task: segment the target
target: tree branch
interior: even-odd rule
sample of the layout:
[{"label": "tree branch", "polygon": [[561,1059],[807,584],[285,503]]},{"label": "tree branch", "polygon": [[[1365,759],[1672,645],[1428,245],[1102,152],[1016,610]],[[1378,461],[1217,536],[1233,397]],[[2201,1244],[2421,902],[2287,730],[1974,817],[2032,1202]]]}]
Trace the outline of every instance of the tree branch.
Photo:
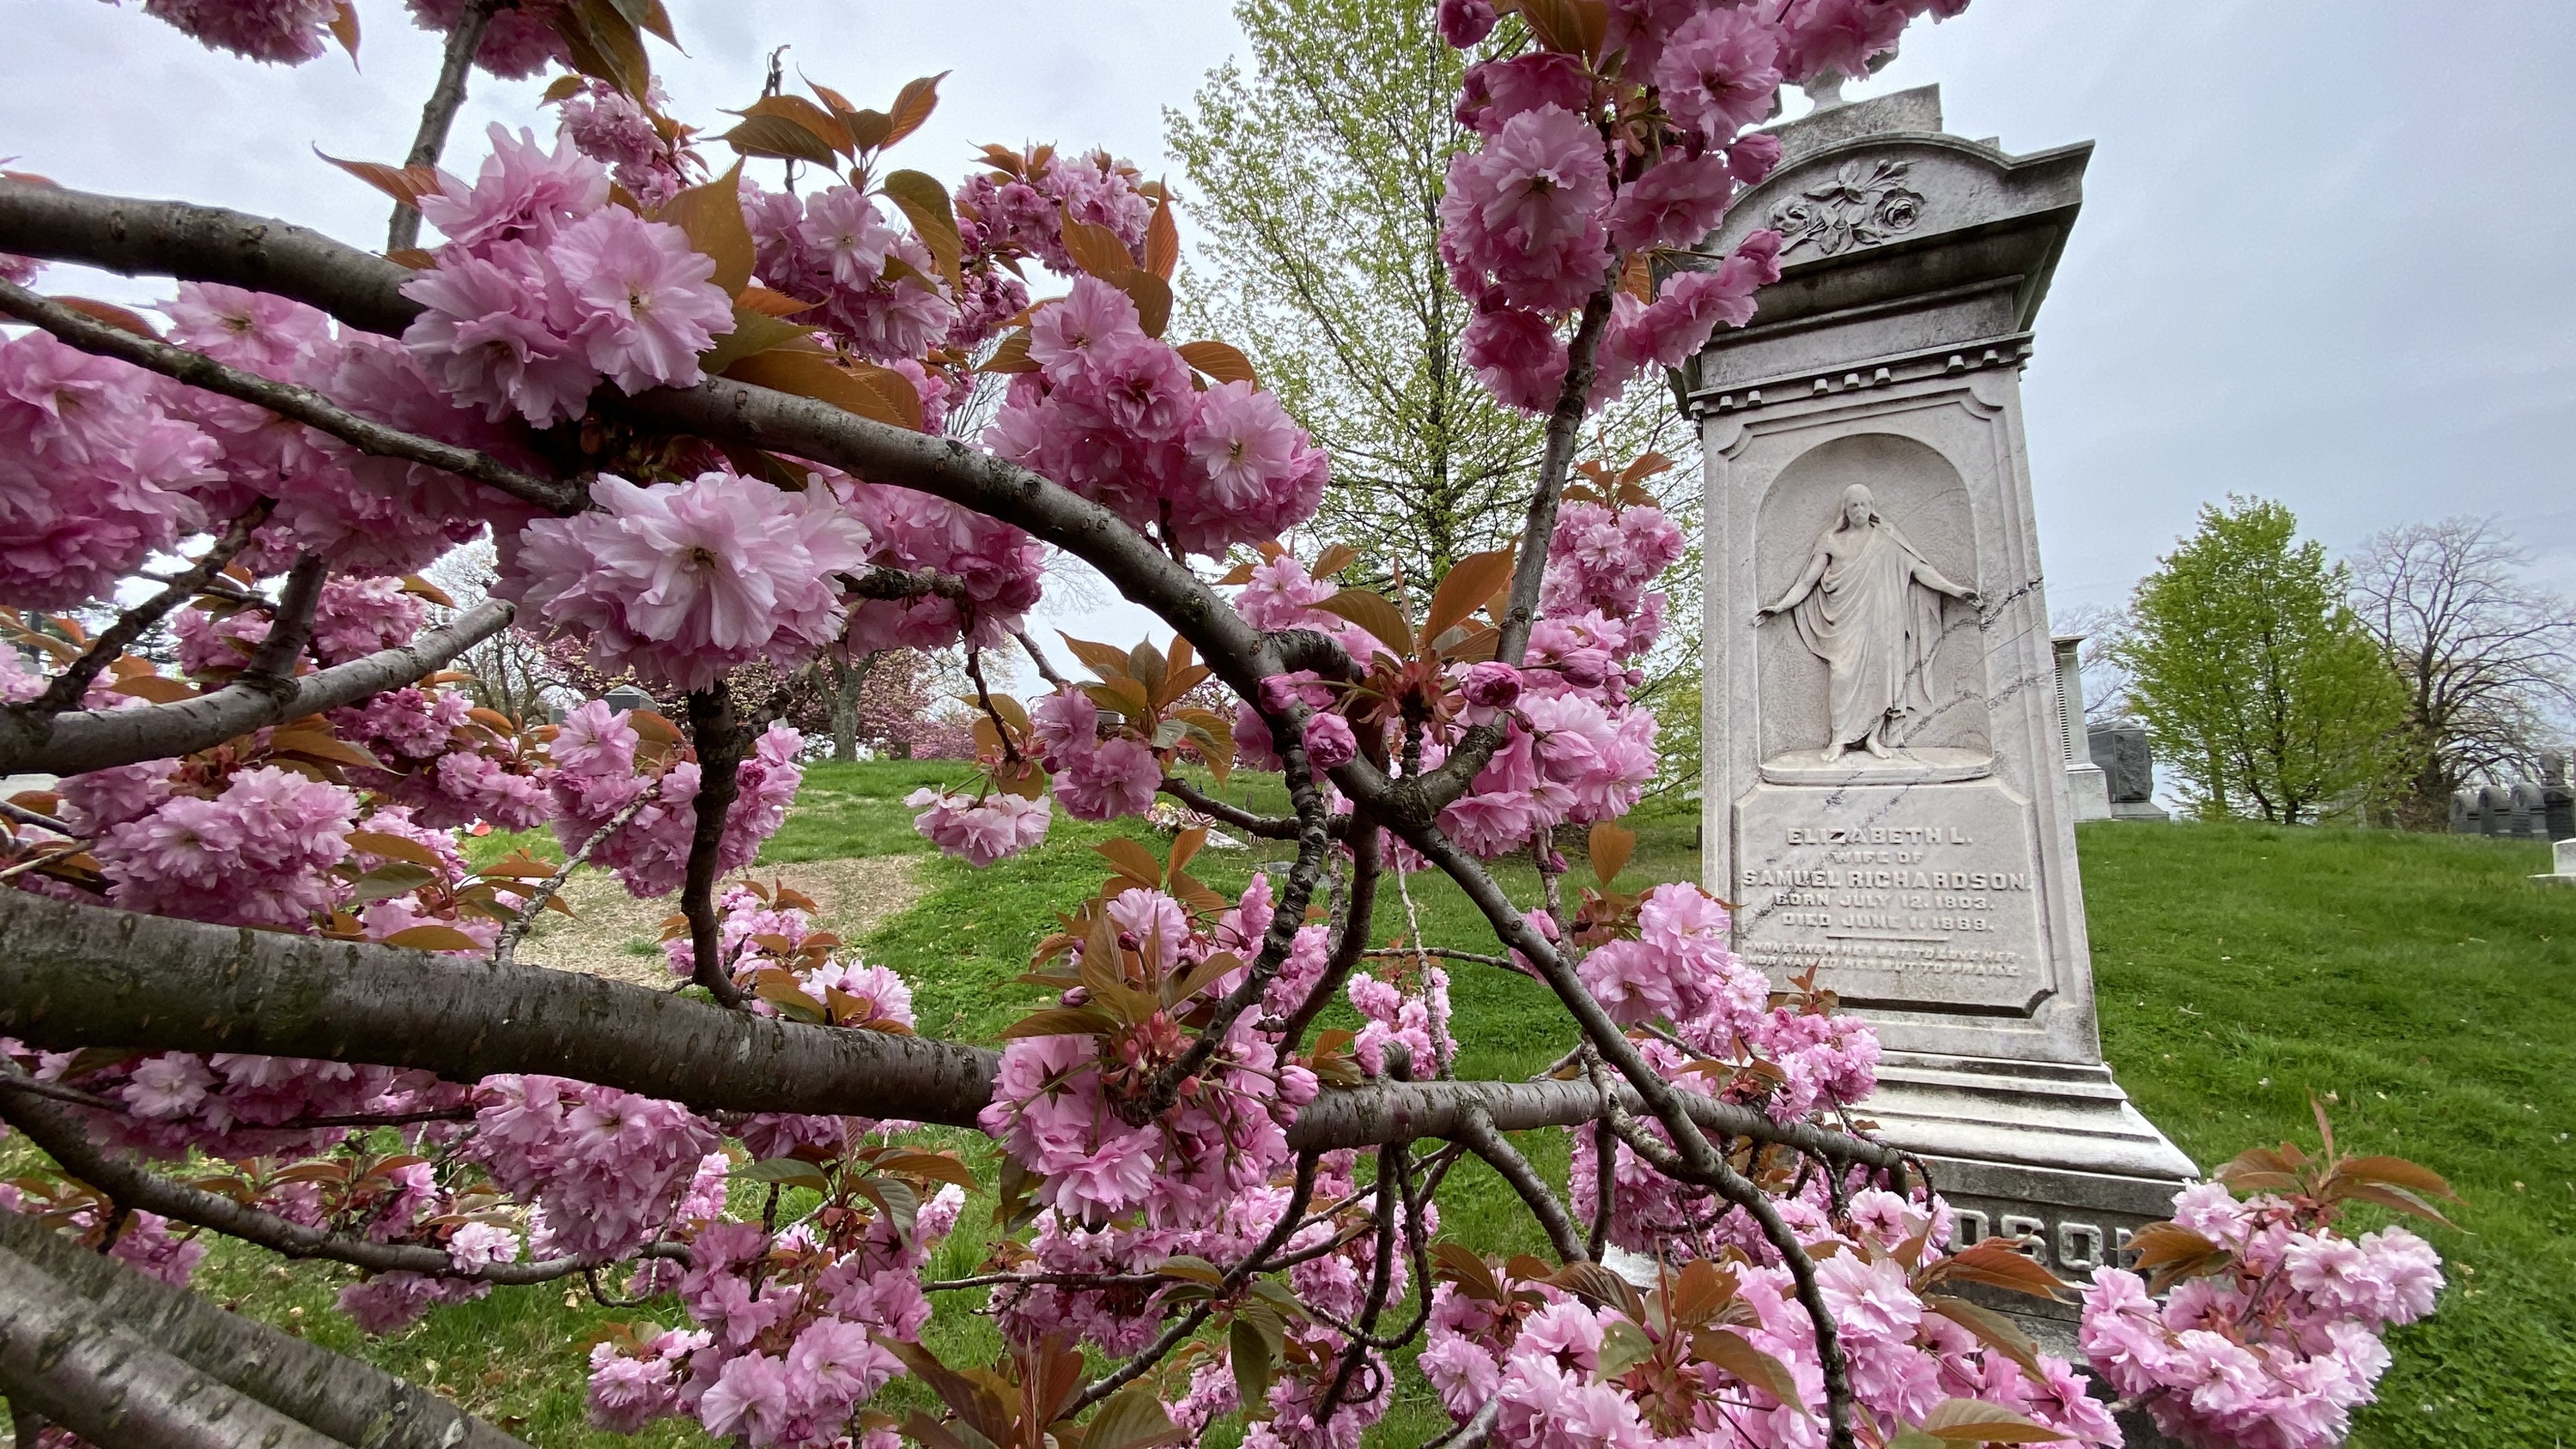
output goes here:
[{"label": "tree branch", "polygon": [[194,1293],[159,1282],[106,1255],[90,1252],[26,1216],[0,1213],[0,1254],[13,1255],[87,1301],[93,1312],[195,1369],[340,1443],[383,1449],[525,1449],[521,1442],[401,1378],[219,1307]]},{"label": "tree branch", "polygon": [[480,482],[540,508],[559,513],[575,512],[587,504],[587,492],[575,484],[541,478],[508,466],[480,451],[409,433],[349,411],[313,389],[269,379],[221,363],[188,349],[140,336],[66,308],[14,283],[0,281],[0,310],[39,327],[79,350],[121,360],[204,390],[247,401],[342,440],[360,452],[426,464]]},{"label": "tree branch", "polygon": [[0,1251],[0,1383],[15,1409],[22,1406],[87,1441],[123,1449],[346,1449],[342,1444],[240,1393],[194,1367],[158,1349],[20,1256]]},{"label": "tree branch", "polygon": [[742,740],[729,689],[721,680],[708,689],[689,692],[687,699],[688,720],[700,767],[699,787],[694,802],[693,828],[681,904],[691,930],[694,981],[724,1007],[739,1008],[743,1000],[722,953],[721,923],[714,901],[714,888],[729,812],[738,796]]},{"label": "tree branch", "polygon": [[40,772],[66,776],[111,766],[192,753],[263,727],[336,708],[425,677],[507,625],[515,610],[507,601],[487,600],[410,643],[299,677],[288,687],[261,688],[257,681],[235,683],[194,699],[139,708],[68,712],[48,718],[0,712],[0,773]]},{"label": "tree branch", "polygon": [[1479,1109],[1469,1109],[1456,1138],[1492,1166],[1517,1193],[1545,1231],[1563,1263],[1573,1263],[1592,1259],[1567,1209],[1514,1145],[1493,1127],[1490,1119]]},{"label": "tree branch", "polygon": [[[453,119],[465,100],[469,71],[491,17],[503,0],[468,0],[446,40],[441,70],[423,112],[421,123],[406,160],[406,166],[434,165],[439,160]],[[417,246],[421,215],[414,207],[398,203],[389,225],[388,252]]]},{"label": "tree branch", "polygon": [[156,596],[122,612],[116,623],[98,635],[87,650],[51,682],[39,698],[13,709],[28,714],[51,716],[61,714],[81,702],[90,684],[140,637],[180,604],[195,596],[230,563],[274,510],[275,500],[262,498],[232,521],[199,559],[169,580]]}]

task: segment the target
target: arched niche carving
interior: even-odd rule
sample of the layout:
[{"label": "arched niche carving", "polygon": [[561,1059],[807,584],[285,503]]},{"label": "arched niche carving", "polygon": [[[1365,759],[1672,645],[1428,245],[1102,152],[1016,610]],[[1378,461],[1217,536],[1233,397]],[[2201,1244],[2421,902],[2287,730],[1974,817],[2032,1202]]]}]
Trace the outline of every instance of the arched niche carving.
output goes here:
[{"label": "arched niche carving", "polygon": [[[1764,619],[1757,629],[1757,713],[1763,776],[1779,783],[1964,780],[1990,773],[1992,759],[1979,609],[1964,602],[1942,599],[1917,582],[1908,586],[1912,600],[1938,608],[1904,610],[1933,640],[1920,703],[1889,731],[1893,753],[1885,759],[1859,748],[1826,760],[1833,727],[1831,670],[1787,614]],[[1764,495],[1755,520],[1754,572],[1758,595],[1765,604],[1780,598],[1798,582],[1857,485],[1867,489],[1883,526],[1940,575],[1972,590],[1980,584],[1977,536],[1966,482],[1950,460],[1920,441],[1892,433],[1860,433],[1823,441],[1783,466]]]}]

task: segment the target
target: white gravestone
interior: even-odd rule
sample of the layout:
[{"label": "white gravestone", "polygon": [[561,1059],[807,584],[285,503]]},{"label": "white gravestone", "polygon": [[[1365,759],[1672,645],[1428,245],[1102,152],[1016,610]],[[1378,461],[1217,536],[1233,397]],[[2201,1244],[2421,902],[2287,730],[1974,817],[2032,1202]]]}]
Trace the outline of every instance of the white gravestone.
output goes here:
[{"label": "white gravestone", "polygon": [[1961,1210],[1963,1239],[1994,1232],[2038,1239],[2037,1255],[2071,1278],[2115,1259],[2131,1229],[2162,1216],[2194,1165],[2136,1111],[2101,1061],[2074,841],[2070,765],[2090,772],[2079,694],[2064,703],[2042,588],[2018,386],[2034,316],[2075,215],[2089,143],[2021,157],[1943,133],[1934,87],[1833,108],[1782,127],[1783,164],[1739,201],[1705,251],[1721,257],[1757,225],[1783,231],[1783,280],[1764,291],[1753,326],[1721,335],[1678,383],[1701,427],[1707,467],[1705,883],[1738,908],[1736,949],[1781,981],[1808,970],[1879,1028],[1886,1050],[1881,1089],[1861,1114],[1926,1161],[1936,1183]]},{"label": "white gravestone", "polygon": [[2083,693],[2081,655],[2082,636],[2059,636],[2052,640],[2055,664],[2057,722],[2065,749],[2067,782],[2075,821],[2081,822],[2111,819],[2114,814],[2106,772],[2092,757],[2086,721],[2086,702]]}]

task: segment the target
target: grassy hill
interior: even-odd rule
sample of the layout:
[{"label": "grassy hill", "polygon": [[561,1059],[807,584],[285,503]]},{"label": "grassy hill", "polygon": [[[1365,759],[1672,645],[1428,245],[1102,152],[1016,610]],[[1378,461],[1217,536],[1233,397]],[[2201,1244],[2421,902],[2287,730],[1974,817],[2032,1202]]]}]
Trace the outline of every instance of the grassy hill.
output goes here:
[{"label": "grassy hill", "polygon": [[[2308,1095],[2326,1098],[2341,1136],[2357,1150],[2402,1153],[2443,1171],[2462,1191],[2461,1232],[2433,1232],[2453,1270],[2439,1314],[2396,1338],[2397,1362],[2354,1442],[2374,1446],[2559,1446],[2576,1397],[2576,957],[2576,891],[2549,892],[2523,879],[2546,864],[2543,848],[2476,840],[2239,826],[2103,824],[2079,833],[2107,1056],[2143,1109],[2204,1165],[2258,1142],[2309,1136]],[[612,1313],[559,1286],[498,1291],[482,1302],[441,1310],[409,1333],[368,1345],[327,1305],[343,1274],[227,1246],[200,1279],[218,1299],[445,1388],[469,1406],[545,1446],[637,1443],[588,1431],[580,1421],[584,1337],[603,1319],[676,1318],[670,1304]],[[1037,938],[1107,873],[1089,846],[1116,833],[1155,838],[1137,822],[1091,827],[1059,818],[1046,846],[982,872],[936,856],[921,860],[922,900],[867,942],[866,952],[914,980],[924,1031],[989,1040],[1031,1000],[1013,981]],[[816,767],[769,860],[926,853],[899,802],[914,787],[963,774],[953,765],[891,763]],[[1552,1000],[1534,983],[1479,967],[1452,967],[1464,1076],[1519,1076],[1541,1067],[1572,1040]],[[1482,1244],[1543,1252],[1543,1242],[1502,1185],[1479,1167],[1454,1173],[1443,1193],[1444,1226]],[[1693,817],[1645,813],[1634,878],[1689,879],[1699,869]],[[1416,878],[1411,906],[1428,941],[1491,949],[1477,917],[1444,881]],[[1371,1445],[1419,1445],[1447,1423],[1411,1374]],[[931,1331],[935,1349],[967,1359],[992,1350],[990,1326],[952,1294]],[[1237,890],[1274,848],[1204,853],[1192,869],[1221,890]],[[982,1216],[972,1207],[939,1267],[963,1273],[981,1257]],[[1563,1134],[1543,1132],[1523,1143],[1541,1169],[1563,1176]],[[1375,925],[1381,942],[1409,929],[1403,895],[1386,892]],[[706,1443],[695,1430],[664,1423],[641,1438],[656,1446]],[[1527,867],[1504,867],[1505,881],[1526,896]]]}]

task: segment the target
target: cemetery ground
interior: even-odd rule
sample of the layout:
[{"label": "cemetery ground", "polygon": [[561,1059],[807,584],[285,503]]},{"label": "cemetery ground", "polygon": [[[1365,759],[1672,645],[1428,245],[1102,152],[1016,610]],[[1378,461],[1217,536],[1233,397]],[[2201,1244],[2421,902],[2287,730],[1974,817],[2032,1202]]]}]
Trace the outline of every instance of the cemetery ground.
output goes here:
[{"label": "cemetery ground", "polygon": [[[2480,839],[2232,825],[2100,823],[2078,831],[2106,1057],[2140,1107],[2205,1168],[2255,1144],[2314,1139],[2310,1097],[2323,1101],[2347,1150],[2402,1154],[2442,1171],[2461,1193],[2456,1231],[2431,1229],[2451,1281],[2435,1317],[2393,1336],[2396,1361],[2352,1441],[2367,1446],[2560,1446],[2576,1425],[2576,895],[2530,885],[2546,847]],[[961,782],[958,764],[887,762],[811,767],[797,808],[762,863],[867,862],[886,913],[859,945],[912,980],[922,1031],[989,1042],[1034,1000],[1015,982],[1039,936],[1108,874],[1091,846],[1117,833],[1164,845],[1142,822],[1088,826],[1059,817],[1045,846],[980,872],[929,853],[900,801],[920,784]],[[695,1425],[665,1421],[633,1440],[588,1430],[581,1416],[587,1346],[610,1321],[680,1322],[669,1298],[631,1309],[596,1306],[579,1282],[498,1291],[371,1344],[329,1306],[347,1270],[293,1263],[227,1240],[217,1242],[197,1282],[213,1299],[415,1378],[539,1446],[704,1445]],[[1450,964],[1465,1076],[1525,1076],[1552,1061],[1567,1040],[1543,987],[1485,966]],[[1470,1157],[1441,1193],[1442,1225],[1499,1250],[1544,1252],[1544,1242],[1503,1185]],[[1642,835],[1626,884],[1697,877],[1696,810],[1648,806],[1629,819]],[[941,1294],[927,1343],[950,1362],[989,1361],[999,1345],[974,1291]],[[1409,886],[1425,941],[1491,950],[1477,918],[1445,881],[1419,876]],[[1407,1370],[1370,1445],[1409,1446],[1436,1438],[1447,1422],[1420,1378]],[[935,1276],[965,1276],[981,1263],[988,1226],[978,1200],[935,1259]],[[642,980],[659,966],[655,915],[621,918],[609,951]],[[1191,871],[1229,895],[1282,846],[1202,853]],[[931,1133],[992,1181],[991,1145],[970,1133]],[[1541,1131],[1522,1140],[1534,1162],[1563,1181],[1563,1134]],[[1403,893],[1381,892],[1377,944],[1410,931]],[[901,1380],[877,1404],[898,1412],[927,1398]],[[1518,897],[1530,885],[1524,865],[1503,867]],[[0,1145],[0,1170],[24,1171],[26,1158]],[[539,939],[523,959],[551,960]]]}]

